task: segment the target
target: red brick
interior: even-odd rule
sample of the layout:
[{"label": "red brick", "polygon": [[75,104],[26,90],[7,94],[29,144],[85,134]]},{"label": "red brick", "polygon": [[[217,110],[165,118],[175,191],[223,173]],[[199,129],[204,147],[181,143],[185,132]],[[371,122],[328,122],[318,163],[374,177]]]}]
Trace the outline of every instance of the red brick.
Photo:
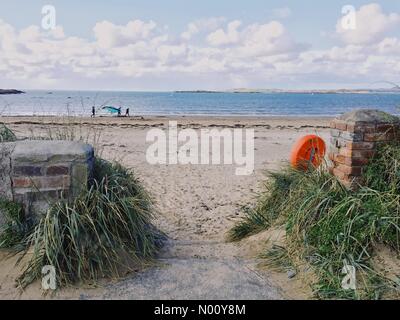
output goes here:
[{"label": "red brick", "polygon": [[358,122],[360,123],[349,123],[347,126],[347,131],[353,133],[372,133],[376,132],[376,128],[375,124],[367,123],[362,123]]},{"label": "red brick", "polygon": [[375,153],[375,150],[356,150],[345,148],[341,148],[340,151],[339,155],[349,158],[362,158],[369,159],[373,157]]},{"label": "red brick", "polygon": [[346,164],[346,159],[349,159],[344,156],[339,154],[340,155],[335,155],[334,160],[336,162],[340,164]]},{"label": "red brick", "polygon": [[361,167],[367,164],[368,164],[369,160],[365,158],[356,158],[346,157],[342,155],[335,155],[334,160],[333,160],[335,164],[342,164],[348,166],[354,166]]},{"label": "red brick", "polygon": [[362,172],[362,168],[361,167],[357,167],[344,165],[339,165],[337,168],[337,170],[341,171],[345,175],[356,176],[360,176]]},{"label": "red brick", "polygon": [[32,186],[32,182],[31,178],[25,177],[15,177],[12,179],[13,185],[13,187],[18,188],[28,188]]},{"label": "red brick", "polygon": [[55,166],[50,166],[46,168],[46,175],[52,176],[59,175],[65,175],[69,174],[69,168],[68,166],[54,165]]},{"label": "red brick", "polygon": [[352,157],[352,150],[347,148],[341,148],[339,154],[340,155],[346,157]]},{"label": "red brick", "polygon": [[55,176],[51,177],[13,177],[13,188],[29,188],[38,189],[55,188],[64,189],[70,186],[70,176]]},{"label": "red brick", "polygon": [[378,123],[376,132],[384,133],[389,132],[394,133],[394,132],[399,130],[399,127],[393,124],[379,124]]},{"label": "red brick", "polygon": [[367,142],[376,142],[389,141],[394,139],[394,138],[393,134],[387,133],[368,133],[364,134],[364,141]]},{"label": "red brick", "polygon": [[41,176],[41,169],[43,169],[39,166],[23,165],[21,166],[16,166],[13,168],[13,172],[15,176]]},{"label": "red brick", "polygon": [[348,142],[347,145],[348,148],[354,150],[371,150],[375,148],[375,144],[372,142]]},{"label": "red brick", "polygon": [[345,164],[347,165],[354,166],[362,166],[360,167],[367,165],[369,163],[369,159],[363,158],[346,158]]},{"label": "red brick", "polygon": [[341,180],[343,180],[345,177],[346,175],[341,171],[337,169],[339,168],[333,168],[332,172],[334,176],[335,176]]},{"label": "red brick", "polygon": [[355,133],[358,132],[357,129],[358,127],[354,124],[350,123],[348,124],[347,125],[347,131],[351,133]]},{"label": "red brick", "polygon": [[347,129],[347,123],[344,121],[336,120],[335,123],[335,128],[341,131],[346,131]]}]

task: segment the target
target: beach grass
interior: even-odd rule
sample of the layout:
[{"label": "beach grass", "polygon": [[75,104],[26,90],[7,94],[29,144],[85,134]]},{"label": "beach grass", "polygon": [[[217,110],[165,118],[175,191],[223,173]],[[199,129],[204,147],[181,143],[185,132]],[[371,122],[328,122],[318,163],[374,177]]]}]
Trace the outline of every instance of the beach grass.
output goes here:
[{"label": "beach grass", "polygon": [[5,124],[1,123],[0,124],[0,143],[3,142],[11,142],[16,140],[17,139],[15,135],[12,130],[9,129]]},{"label": "beach grass", "polygon": [[[153,201],[133,172],[120,164],[103,160],[98,154],[95,159],[93,173],[88,186],[76,198],[60,200],[49,203],[50,208],[40,218],[33,221],[27,219],[21,205],[10,201],[0,200],[0,210],[7,220],[0,232],[0,248],[8,248],[12,252],[21,254],[18,260],[24,262],[23,272],[17,280],[18,285],[23,288],[42,278],[42,267],[52,266],[56,269],[58,287],[83,282],[94,282],[105,277],[117,277],[153,264],[155,256],[162,244],[164,236],[152,223],[155,211]],[[64,140],[74,140],[90,143],[89,139],[95,137],[76,132],[74,128],[64,127],[57,131],[47,131],[48,135],[35,136],[39,139]],[[15,137],[11,130],[7,129],[7,139]]]},{"label": "beach grass", "polygon": [[[280,265],[284,269],[295,267],[299,269],[307,265],[316,275],[317,279],[312,285],[317,298],[370,299],[381,298],[388,294],[398,294],[396,281],[389,280],[383,272],[374,266],[377,245],[388,246],[395,256],[400,254],[400,145],[392,144],[381,148],[369,165],[364,176],[367,183],[356,191],[347,190],[325,167],[304,172],[288,168],[279,173],[271,173],[263,191],[260,195],[257,205],[247,212],[245,216],[228,234],[229,241],[237,241],[267,229],[272,226],[284,228],[286,232],[285,246],[266,250],[260,254],[269,264],[276,267]],[[357,290],[347,290],[342,287],[344,265],[352,266],[356,269]]]},{"label": "beach grass", "polygon": [[30,261],[18,281],[21,287],[25,287],[34,281],[40,279],[42,267],[48,265],[54,266],[57,271],[57,278],[60,285],[72,284],[83,281],[94,281],[104,277],[119,277],[123,272],[135,270],[151,263],[161,243],[162,235],[151,223],[153,212],[152,201],[146,192],[135,177],[119,164],[113,164],[100,159],[95,162],[94,176],[91,186],[72,202],[60,201],[52,205],[45,215],[36,226],[34,231],[27,240],[27,248],[29,248]]},{"label": "beach grass", "polygon": [[32,231],[33,223],[26,218],[23,210],[22,205],[5,199],[0,199],[0,210],[5,221],[0,229],[0,249],[7,248],[17,252],[22,250],[25,248],[24,244],[28,236]]}]

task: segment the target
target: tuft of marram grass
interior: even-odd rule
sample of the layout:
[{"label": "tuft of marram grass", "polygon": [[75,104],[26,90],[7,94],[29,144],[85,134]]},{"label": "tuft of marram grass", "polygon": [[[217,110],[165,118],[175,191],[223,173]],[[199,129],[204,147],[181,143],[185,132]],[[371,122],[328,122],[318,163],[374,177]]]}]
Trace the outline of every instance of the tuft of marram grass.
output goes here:
[{"label": "tuft of marram grass", "polygon": [[301,173],[288,167],[279,172],[266,172],[268,178],[264,186],[266,191],[260,194],[257,204],[254,208],[248,207],[243,208],[245,215],[245,217],[228,232],[228,240],[234,242],[239,241],[246,237],[256,234],[272,226],[281,215],[285,201],[289,194],[292,184],[296,182],[300,177]]},{"label": "tuft of marram grass", "polygon": [[[286,242],[286,251],[294,265],[300,265],[305,261],[312,266],[319,280],[314,286],[316,296],[322,298],[336,298],[363,299],[380,298],[386,292],[398,292],[395,285],[372,267],[375,245],[381,243],[390,247],[396,254],[400,254],[400,145],[388,145],[381,148],[366,170],[365,175],[366,184],[354,192],[348,190],[324,168],[303,172],[287,169],[280,173],[271,175],[265,190],[260,196],[257,206],[229,232],[229,239],[237,241],[245,237],[264,230],[273,225],[283,225],[287,231]],[[357,290],[344,290],[341,283],[344,276],[342,272],[345,263],[354,266],[357,272]],[[265,257],[277,256],[273,253],[266,252]]]},{"label": "tuft of marram grass", "polygon": [[117,164],[112,164],[103,160],[96,160],[94,171],[95,175],[89,189],[85,191],[71,203],[61,201],[54,204],[40,221],[27,241],[30,259],[26,269],[18,280],[20,286],[25,287],[34,281],[41,278],[42,267],[48,265],[55,266],[59,285],[63,285],[86,281],[95,281],[100,278],[107,276],[120,277],[120,270],[126,271],[133,264],[134,269],[152,261],[161,244],[162,236],[151,223],[153,209],[151,200],[137,179],[123,167]]},{"label": "tuft of marram grass", "polygon": [[27,237],[31,232],[33,227],[33,223],[26,218],[21,205],[11,201],[0,198],[0,213],[3,221],[2,226],[0,229],[0,248],[2,249],[7,248],[17,252],[23,250],[25,241]]},{"label": "tuft of marram grass", "polygon": [[3,142],[10,142],[18,140],[12,130],[9,129],[5,124],[1,123],[0,124],[0,143]]}]

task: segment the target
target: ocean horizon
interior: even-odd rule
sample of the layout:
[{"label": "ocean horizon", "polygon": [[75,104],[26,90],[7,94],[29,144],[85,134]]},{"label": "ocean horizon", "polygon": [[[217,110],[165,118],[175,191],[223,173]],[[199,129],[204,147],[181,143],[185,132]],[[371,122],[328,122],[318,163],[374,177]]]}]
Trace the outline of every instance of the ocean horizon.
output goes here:
[{"label": "ocean horizon", "polygon": [[102,91],[75,91],[59,90],[55,91],[37,90],[26,90],[25,94],[5,95],[0,95],[0,116],[91,116],[92,106],[95,106],[97,115],[111,115],[102,107],[109,106],[120,108],[123,115],[128,107],[131,115],[142,116],[256,116],[264,117],[273,116],[292,116],[296,117],[307,116],[311,117],[324,116],[335,116],[352,110],[356,108],[370,108],[377,109],[394,114],[400,114],[400,93],[273,93],[201,92],[158,92]]}]

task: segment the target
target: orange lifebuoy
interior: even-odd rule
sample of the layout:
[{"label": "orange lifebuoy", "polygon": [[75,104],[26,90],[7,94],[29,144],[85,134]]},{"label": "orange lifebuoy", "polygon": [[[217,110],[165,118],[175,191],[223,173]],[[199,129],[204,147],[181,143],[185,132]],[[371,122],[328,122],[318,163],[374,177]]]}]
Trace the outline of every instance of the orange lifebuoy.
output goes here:
[{"label": "orange lifebuoy", "polygon": [[314,167],[318,167],[322,162],[324,158],[326,151],[326,145],[323,139],[318,136],[314,135],[308,135],[301,138],[294,146],[291,153],[291,165],[295,168],[305,170],[312,164]]}]

